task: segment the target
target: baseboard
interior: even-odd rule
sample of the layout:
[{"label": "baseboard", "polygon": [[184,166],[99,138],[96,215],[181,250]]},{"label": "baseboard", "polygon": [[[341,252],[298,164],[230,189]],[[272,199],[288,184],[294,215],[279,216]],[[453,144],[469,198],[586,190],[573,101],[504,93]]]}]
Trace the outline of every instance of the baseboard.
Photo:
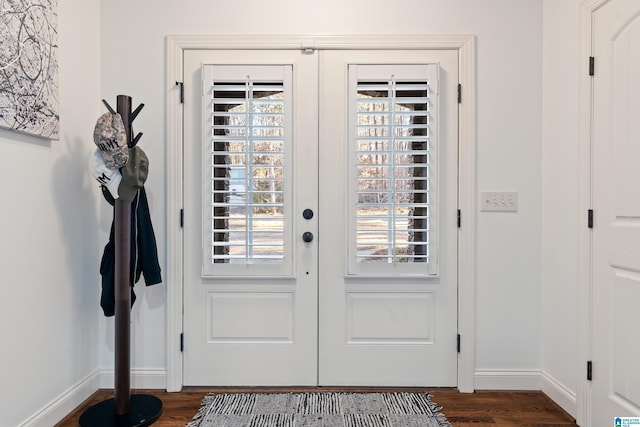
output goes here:
[{"label": "baseboard", "polygon": [[541,391],[557,404],[565,411],[575,419],[577,418],[577,394],[569,389],[546,372],[542,371],[541,376]]},{"label": "baseboard", "polygon": [[[133,389],[161,389],[166,390],[167,376],[166,369],[131,369],[130,374],[130,387]],[[113,369],[104,369],[100,371],[100,388],[105,389],[113,389],[115,381],[115,374]]]},{"label": "baseboard", "polygon": [[99,389],[99,372],[95,371],[46,405],[36,413],[18,425],[18,427],[49,427],[54,425],[70,413]]},{"label": "baseboard", "polygon": [[541,374],[540,370],[475,370],[475,390],[541,390]]}]

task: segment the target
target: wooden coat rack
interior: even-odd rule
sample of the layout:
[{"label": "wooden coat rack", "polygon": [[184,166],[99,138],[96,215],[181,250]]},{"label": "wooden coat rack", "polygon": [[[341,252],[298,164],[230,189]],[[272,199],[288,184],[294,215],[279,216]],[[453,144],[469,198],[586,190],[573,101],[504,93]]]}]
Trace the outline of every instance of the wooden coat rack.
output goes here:
[{"label": "wooden coat rack", "polygon": [[[138,394],[130,395],[130,346],[131,280],[131,259],[132,237],[131,223],[132,203],[116,197],[114,215],[115,271],[115,361],[114,398],[106,400],[91,407],[82,414],[79,421],[81,427],[118,427],[149,426],[159,419],[162,411],[162,401],[155,396]],[[127,143],[130,148],[136,145],[143,133],[139,133],[133,138],[132,123],[145,104],[141,104],[132,112],[131,107],[132,103],[131,96],[117,95],[117,112],[122,118],[127,136]],[[104,99],[104,104],[111,113],[116,113]]]}]

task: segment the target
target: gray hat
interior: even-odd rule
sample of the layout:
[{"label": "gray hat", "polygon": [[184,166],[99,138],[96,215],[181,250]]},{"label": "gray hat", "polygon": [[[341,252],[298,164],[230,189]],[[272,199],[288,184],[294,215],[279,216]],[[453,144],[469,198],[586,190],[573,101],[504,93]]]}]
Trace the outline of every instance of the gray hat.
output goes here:
[{"label": "gray hat", "polygon": [[125,128],[121,116],[116,113],[105,113],[97,119],[93,136],[95,143],[101,151],[107,168],[116,169],[121,168],[127,163],[129,155]]},{"label": "gray hat", "polygon": [[128,160],[125,166],[120,169],[122,179],[118,188],[118,194],[121,199],[126,202],[130,202],[134,200],[138,190],[143,187],[148,175],[149,162],[147,157],[143,150],[140,147],[136,146],[128,150]]}]

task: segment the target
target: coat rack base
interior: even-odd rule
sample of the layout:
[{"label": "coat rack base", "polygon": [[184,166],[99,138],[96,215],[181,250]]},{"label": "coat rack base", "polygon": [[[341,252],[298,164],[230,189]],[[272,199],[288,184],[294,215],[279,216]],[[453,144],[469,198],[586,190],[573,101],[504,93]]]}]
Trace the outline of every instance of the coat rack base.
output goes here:
[{"label": "coat rack base", "polygon": [[160,399],[151,395],[145,395],[133,394],[130,399],[129,412],[121,416],[116,415],[114,398],[106,400],[91,407],[82,414],[79,420],[80,427],[130,427],[149,426],[159,419],[162,412],[162,403]]}]

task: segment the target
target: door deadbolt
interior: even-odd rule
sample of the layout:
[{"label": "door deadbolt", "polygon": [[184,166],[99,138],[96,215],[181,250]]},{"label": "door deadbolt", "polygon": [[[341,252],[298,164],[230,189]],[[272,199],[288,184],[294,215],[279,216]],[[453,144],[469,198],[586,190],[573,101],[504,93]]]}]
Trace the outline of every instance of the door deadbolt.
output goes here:
[{"label": "door deadbolt", "polygon": [[308,209],[304,209],[303,214],[303,218],[307,220],[309,220],[313,218],[314,214],[313,210],[306,208]]}]

